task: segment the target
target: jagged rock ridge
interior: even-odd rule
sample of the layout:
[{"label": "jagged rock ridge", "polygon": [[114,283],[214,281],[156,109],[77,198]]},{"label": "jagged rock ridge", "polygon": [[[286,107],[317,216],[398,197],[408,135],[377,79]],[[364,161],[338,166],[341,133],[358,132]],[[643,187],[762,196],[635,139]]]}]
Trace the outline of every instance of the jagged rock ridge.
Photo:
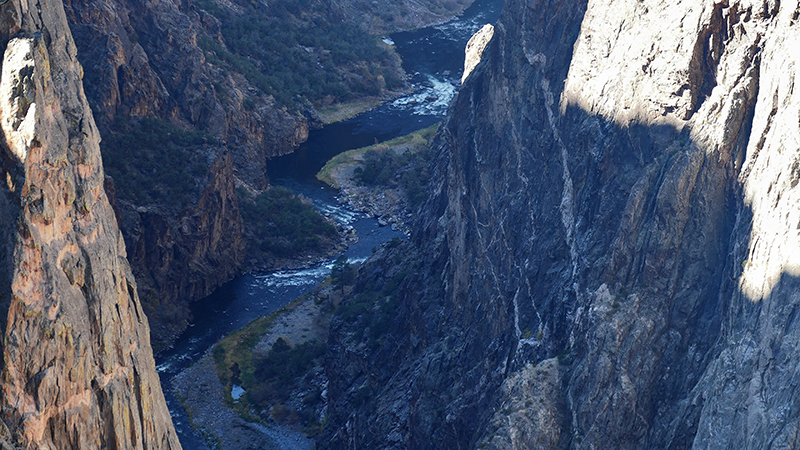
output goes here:
[{"label": "jagged rock ridge", "polygon": [[[327,434],[329,448],[344,448],[360,443],[369,448],[792,448],[800,425],[796,393],[798,276],[798,103],[793,97],[796,57],[798,2],[606,2],[509,0],[480,62],[454,101],[438,142],[440,154],[429,196],[414,236],[422,266],[415,280],[408,280],[397,308],[398,324],[378,346],[371,346],[353,325],[334,322],[329,366],[333,411]],[[356,402],[360,388],[370,388],[370,401]]]},{"label": "jagged rock ridge", "polygon": [[0,297],[3,338],[3,380],[0,397],[3,445],[47,449],[181,449],[163,397],[150,346],[147,319],[143,313],[118,226],[104,188],[104,176],[99,147],[99,135],[82,88],[83,71],[76,57],[76,51],[61,1],[23,1],[9,1],[0,6],[0,43],[4,52],[0,85],[0,122],[4,136],[0,169]]}]

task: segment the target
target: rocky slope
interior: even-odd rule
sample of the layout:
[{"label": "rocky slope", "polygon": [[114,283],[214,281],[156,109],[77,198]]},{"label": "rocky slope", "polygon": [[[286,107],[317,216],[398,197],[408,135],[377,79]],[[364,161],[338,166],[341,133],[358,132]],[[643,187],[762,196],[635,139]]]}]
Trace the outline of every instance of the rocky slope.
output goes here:
[{"label": "rocky slope", "polygon": [[[481,60],[456,98],[438,138],[438,157],[431,189],[413,238],[415,248],[374,263],[386,270],[412,256],[421,267],[402,283],[389,334],[371,345],[362,323],[334,322],[328,366],[333,417],[325,433],[328,448],[790,448],[800,427],[796,394],[798,277],[798,103],[793,97],[799,3],[701,0],[639,2],[509,0]],[[362,280],[380,281],[367,270]]]},{"label": "rocky slope", "polygon": [[180,449],[163,396],[150,347],[148,326],[126,256],[125,245],[104,187],[104,173],[99,150],[99,135],[82,88],[83,70],[76,57],[76,51],[61,1],[9,1],[0,6],[0,40],[4,53],[0,83],[0,125],[4,134],[0,163],[0,297],[3,338],[3,380],[0,397],[3,443],[26,448],[73,449]]}]

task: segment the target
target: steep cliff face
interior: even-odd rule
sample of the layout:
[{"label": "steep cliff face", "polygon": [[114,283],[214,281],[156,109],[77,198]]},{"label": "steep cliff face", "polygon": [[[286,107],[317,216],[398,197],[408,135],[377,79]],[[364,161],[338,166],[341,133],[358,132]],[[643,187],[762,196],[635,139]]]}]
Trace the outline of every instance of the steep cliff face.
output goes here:
[{"label": "steep cliff face", "polygon": [[[798,400],[792,389],[798,378],[796,344],[798,224],[798,104],[794,98],[798,3],[692,1],[678,2],[508,1],[482,59],[456,98],[439,139],[439,156],[430,195],[414,238],[423,262],[418,281],[408,283],[396,313],[401,326],[374,351],[360,346],[356,328],[334,325],[334,340],[355,336],[355,342],[332,356],[329,368],[337,403],[329,431],[333,449],[368,441],[376,448],[690,448],[789,448],[800,425]],[[378,381],[374,400],[353,409],[354,393],[364,379]],[[397,441],[378,443],[378,434],[394,428]]]},{"label": "steep cliff face", "polygon": [[187,307],[190,301],[204,297],[239,273],[244,253],[243,228],[235,186],[234,168],[231,155],[219,153],[206,176],[205,184],[196,203],[176,213],[157,207],[138,207],[122,200],[119,207],[122,226],[128,233],[128,240],[131,244],[129,255],[143,296],[147,296],[145,306],[148,316],[157,318],[151,323],[154,346],[167,342],[184,329],[190,313]]},{"label": "steep cliff face", "polygon": [[96,109],[100,126],[110,125],[116,116],[159,117],[226,139],[237,151],[233,152],[238,177],[260,189],[266,183],[265,170],[267,158],[288,153],[305,141],[310,127],[321,126],[311,111],[289,111],[251,85],[243,75],[229,72],[208,62],[198,42],[199,36],[207,34],[220,39],[220,23],[216,18],[191,5],[178,2],[144,2],[121,0],[85,1],[68,0],[65,5],[70,23],[79,45],[79,52],[89,75],[87,95]]},{"label": "steep cliff face", "polygon": [[4,50],[0,87],[0,123],[3,133],[0,198],[0,300],[3,307],[3,381],[1,391],[3,438],[25,448],[127,448],[180,449],[161,390],[150,347],[148,325],[136,292],[136,285],[125,257],[125,247],[106,194],[99,146],[99,136],[82,87],[83,71],[76,58],[76,51],[61,1],[11,1],[0,6],[0,41]]}]

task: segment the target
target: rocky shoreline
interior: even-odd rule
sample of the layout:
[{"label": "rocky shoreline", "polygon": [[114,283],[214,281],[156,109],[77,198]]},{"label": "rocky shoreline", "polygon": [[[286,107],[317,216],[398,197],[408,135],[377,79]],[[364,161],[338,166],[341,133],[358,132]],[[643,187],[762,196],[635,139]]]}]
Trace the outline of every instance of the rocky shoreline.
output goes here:
[{"label": "rocky shoreline", "polygon": [[242,450],[272,448],[283,450],[309,450],[313,448],[313,442],[301,433],[278,425],[267,425],[246,421],[235,411],[227,406],[226,401],[225,389],[218,377],[210,350],[196,363],[173,378],[171,387],[185,409],[193,426],[206,440],[209,445],[218,450]]},{"label": "rocky shoreline", "polygon": [[409,224],[413,216],[403,195],[398,189],[375,189],[364,186],[358,185],[352,180],[352,167],[349,176],[341,176],[340,181],[341,188],[337,200],[352,210],[362,213],[371,218],[375,218],[381,226],[390,226],[395,230],[403,232],[406,236],[410,236],[410,228]]},{"label": "rocky shoreline", "polygon": [[[408,200],[409,195],[401,185],[388,186],[382,185],[367,185],[360,182],[356,174],[356,170],[363,167],[365,156],[370,151],[382,154],[389,152],[399,155],[409,152],[413,154],[420,151],[421,146],[426,148],[433,136],[435,129],[430,128],[419,130],[401,138],[361,149],[354,149],[336,157],[323,168],[317,176],[320,180],[338,189],[337,201],[354,211],[360,212],[377,220],[380,226],[388,226],[409,236],[414,214]],[[405,167],[401,171],[409,169]]]}]

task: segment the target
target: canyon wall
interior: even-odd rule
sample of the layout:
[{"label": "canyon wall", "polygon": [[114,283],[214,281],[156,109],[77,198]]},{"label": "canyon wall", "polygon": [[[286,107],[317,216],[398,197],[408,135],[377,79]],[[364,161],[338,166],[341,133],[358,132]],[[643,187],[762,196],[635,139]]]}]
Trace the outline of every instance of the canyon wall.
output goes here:
[{"label": "canyon wall", "polygon": [[83,71],[61,1],[14,1],[0,4],[0,44],[4,52],[0,82],[0,124],[3,134],[0,168],[0,298],[3,339],[3,382],[0,391],[3,448],[73,449],[180,449],[179,443],[163,397],[150,346],[148,325],[126,255],[125,245],[104,187],[104,172],[99,149],[100,137],[82,87]]},{"label": "canyon wall", "polygon": [[[437,138],[438,156],[429,196],[405,256],[417,260],[420,268],[398,286],[402,294],[393,311],[396,322],[381,339],[370,341],[362,323],[333,322],[327,368],[331,382],[331,420],[326,430],[327,448],[789,448],[799,428],[797,329],[798,289],[800,128],[798,103],[793,96],[800,5],[796,2],[703,1],[509,0],[479,63],[461,89]],[[356,291],[381,281],[375,266],[386,272],[403,259],[395,254],[367,265]]]}]

